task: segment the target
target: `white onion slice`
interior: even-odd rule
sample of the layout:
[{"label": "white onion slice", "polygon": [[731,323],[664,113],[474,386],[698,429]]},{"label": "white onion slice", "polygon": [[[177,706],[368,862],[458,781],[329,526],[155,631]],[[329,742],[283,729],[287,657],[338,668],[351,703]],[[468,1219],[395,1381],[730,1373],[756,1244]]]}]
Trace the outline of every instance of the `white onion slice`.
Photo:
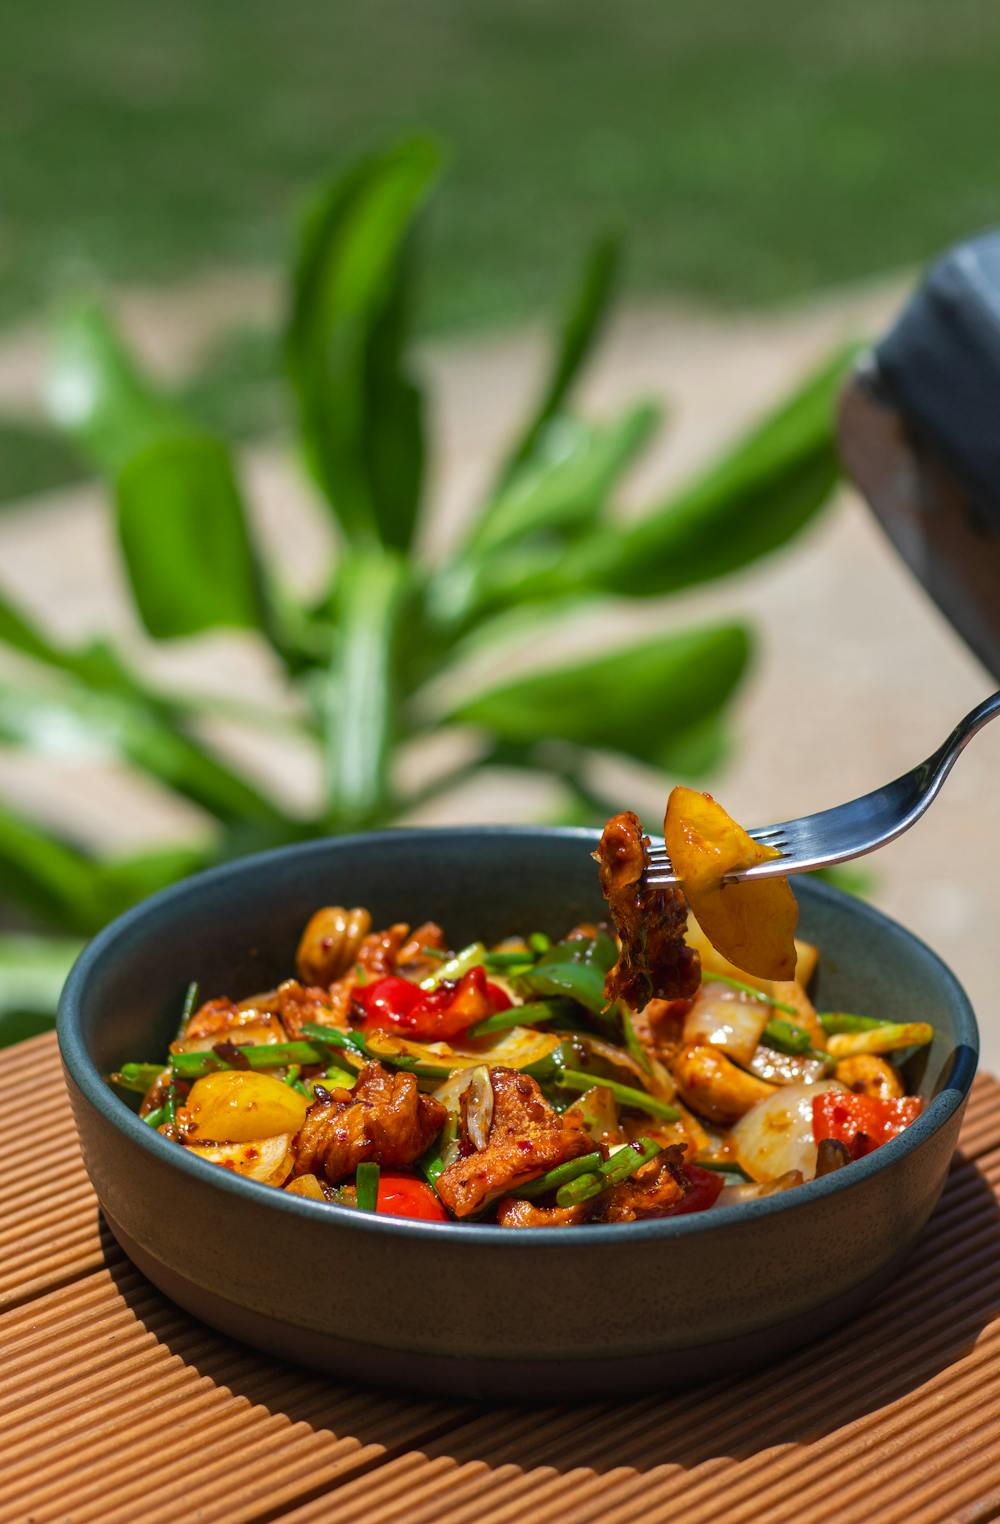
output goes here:
[{"label": "white onion slice", "polygon": [[828,1079],[817,1084],[784,1086],[778,1092],[753,1106],[731,1129],[730,1141],[738,1163],[754,1181],[773,1181],[792,1170],[799,1170],[807,1181],[815,1177],[817,1150],[812,1124],[812,1101],[816,1095],[832,1090],[843,1090],[843,1084]]},{"label": "white onion slice", "polygon": [[233,1172],[269,1185],[281,1186],[291,1172],[294,1162],[291,1146],[293,1134],[281,1134],[249,1143],[184,1143],[188,1151],[207,1161],[229,1169]]},{"label": "white onion slice", "polygon": [[485,1149],[488,1142],[494,1107],[494,1093],[489,1070],[485,1065],[472,1070],[469,1083],[466,1112],[466,1124],[469,1137],[477,1150]]},{"label": "white onion slice", "polygon": [[746,996],[726,985],[709,982],[702,987],[685,1019],[683,1035],[685,1044],[708,1044],[720,1048],[737,1063],[745,1066],[750,1064],[771,1013],[769,1006],[762,1001]]}]

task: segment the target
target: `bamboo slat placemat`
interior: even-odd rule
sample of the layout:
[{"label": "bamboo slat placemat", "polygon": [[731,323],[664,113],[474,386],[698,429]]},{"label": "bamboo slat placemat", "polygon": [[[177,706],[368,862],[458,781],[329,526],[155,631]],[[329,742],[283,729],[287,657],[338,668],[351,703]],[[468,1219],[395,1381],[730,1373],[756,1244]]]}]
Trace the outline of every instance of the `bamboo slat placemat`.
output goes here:
[{"label": "bamboo slat placemat", "polygon": [[358,1524],[536,1524],[550,1520],[735,1524],[749,1520],[895,1524],[966,1523],[1000,1517],[1000,1083],[986,1076],[977,1082],[945,1196],[910,1263],[895,1284],[855,1323],[763,1372],[678,1394],[582,1407],[498,1408],[348,1387],[257,1355],[209,1331],[166,1301],[133,1269],[105,1231],[81,1163],[53,1039],[46,1035],[0,1055],[0,1520],[4,1523],[186,1524],[188,1520]]}]

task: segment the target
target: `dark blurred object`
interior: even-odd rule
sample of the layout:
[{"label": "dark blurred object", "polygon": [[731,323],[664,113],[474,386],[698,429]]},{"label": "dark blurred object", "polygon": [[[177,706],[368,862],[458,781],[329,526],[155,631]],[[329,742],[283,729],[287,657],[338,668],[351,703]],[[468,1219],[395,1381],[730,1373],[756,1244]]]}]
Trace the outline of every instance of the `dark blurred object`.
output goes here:
[{"label": "dark blurred object", "polygon": [[1000,680],[1000,230],[955,247],[936,264],[886,338],[858,366],[842,395],[838,425],[839,446],[845,463],[894,545],[946,616],[993,675]]}]

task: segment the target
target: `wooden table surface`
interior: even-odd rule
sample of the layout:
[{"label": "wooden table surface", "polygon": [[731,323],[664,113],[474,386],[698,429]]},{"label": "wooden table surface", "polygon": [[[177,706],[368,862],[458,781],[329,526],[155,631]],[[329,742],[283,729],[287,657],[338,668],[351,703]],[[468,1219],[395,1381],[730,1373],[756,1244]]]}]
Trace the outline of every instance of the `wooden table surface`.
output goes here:
[{"label": "wooden table surface", "polygon": [[761,1373],[679,1394],[585,1407],[499,1408],[350,1387],[264,1358],[213,1333],[170,1304],[129,1265],[104,1228],[79,1155],[52,1036],[41,1037],[0,1054],[0,1516],[4,1524],[224,1521],[444,1524],[570,1520],[622,1524],[626,1521],[820,1521],[914,1524],[948,1519],[967,1524],[1000,1516],[1000,1084],[986,1076],[977,1081],[946,1195],[897,1283],[853,1324]]}]

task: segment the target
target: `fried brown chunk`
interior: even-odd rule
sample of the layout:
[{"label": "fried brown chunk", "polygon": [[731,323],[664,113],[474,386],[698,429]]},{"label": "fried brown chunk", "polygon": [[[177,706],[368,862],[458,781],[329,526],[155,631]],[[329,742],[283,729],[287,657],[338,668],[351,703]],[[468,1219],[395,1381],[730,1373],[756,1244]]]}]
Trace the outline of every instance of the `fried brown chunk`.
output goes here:
[{"label": "fried brown chunk", "polygon": [[333,1185],[351,1176],[362,1162],[373,1161],[386,1168],[409,1165],[429,1148],[447,1118],[447,1109],[433,1097],[419,1093],[414,1075],[388,1072],[375,1062],[364,1067],[353,1091],[335,1090],[309,1107],[303,1126],[292,1143],[296,1161],[292,1175],[317,1174]]},{"label": "fried brown chunk", "polygon": [[371,933],[363,938],[358,949],[357,962],[371,979],[390,975],[395,972],[400,951],[406,942],[410,929],[407,923],[396,923],[385,930]]},{"label": "fried brown chunk", "polygon": [[653,998],[671,1000],[691,996],[701,980],[699,955],[686,945],[684,937],[687,921],[686,899],[677,887],[668,885],[654,886],[643,882],[649,843],[634,812],[623,812],[607,822],[595,857],[600,867],[600,882],[621,944],[619,958],[605,980],[605,994],[609,1002],[619,998],[634,1010],[640,1010]]},{"label": "fried brown chunk", "polygon": [[511,1228],[553,1227],[577,1225],[585,1222],[590,1214],[590,1203],[584,1203],[566,1208],[552,1207],[539,1207],[530,1201],[512,1199],[501,1203],[497,1213],[497,1221],[500,1226]]},{"label": "fried brown chunk", "polygon": [[672,1145],[633,1176],[608,1190],[600,1199],[599,1214],[603,1222],[628,1222],[665,1215],[683,1199],[686,1189],[685,1180],[681,1168],[684,1157],[683,1145]]},{"label": "fried brown chunk", "polygon": [[535,1079],[509,1068],[495,1067],[489,1071],[493,1092],[493,1110],[486,1147],[454,1161],[437,1179],[437,1191],[444,1204],[459,1218],[471,1215],[496,1196],[507,1194],[553,1167],[591,1150],[593,1144],[581,1127],[567,1124],[546,1101]]},{"label": "fried brown chunk", "polygon": [[355,979],[351,974],[325,988],[305,985],[295,980],[287,980],[280,985],[272,998],[271,1008],[277,1012],[289,1036],[294,1040],[301,1038],[303,1024],[310,1023],[343,1029],[347,1027]]}]

